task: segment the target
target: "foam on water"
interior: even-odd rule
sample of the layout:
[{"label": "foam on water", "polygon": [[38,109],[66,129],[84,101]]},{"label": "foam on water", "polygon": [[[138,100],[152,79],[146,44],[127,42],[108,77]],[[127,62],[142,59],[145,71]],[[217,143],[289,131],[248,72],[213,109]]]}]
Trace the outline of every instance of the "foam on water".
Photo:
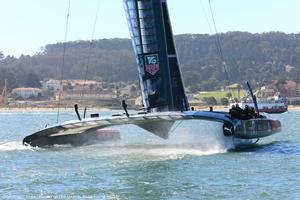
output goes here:
[{"label": "foam on water", "polygon": [[[150,161],[180,159],[188,155],[195,156],[203,156],[222,153],[226,153],[230,149],[234,148],[233,139],[226,137],[214,127],[215,130],[207,130],[207,132],[197,129],[197,131],[185,130],[181,130],[172,134],[168,140],[163,140],[156,137],[141,140],[141,139],[129,141],[127,137],[132,138],[132,134],[127,135],[121,135],[122,140],[124,137],[125,142],[121,140],[117,142],[111,143],[96,144],[88,147],[82,147],[81,149],[83,153],[89,152],[89,156],[111,157],[118,156],[130,157],[134,160],[146,160]],[[150,134],[149,137],[153,137]]]},{"label": "foam on water", "polygon": [[24,150],[28,150],[32,151],[37,148],[23,145],[21,141],[9,141],[11,142],[6,142],[0,143],[0,151],[7,151]]},{"label": "foam on water", "polygon": [[[161,161],[182,159],[186,156],[204,156],[222,153],[226,153],[228,150],[217,147],[213,147],[209,150],[205,149],[205,150],[198,148],[194,146],[166,145],[135,145],[115,146],[105,147],[103,146],[93,145],[93,147],[83,147],[82,152],[83,156],[99,158],[100,157],[107,157],[108,159],[119,160],[118,157],[122,157],[122,162],[125,163],[139,162],[156,161]],[[91,150],[87,150],[86,148],[91,148]]]},{"label": "foam on water", "polygon": [[150,156],[155,156],[162,157],[170,159],[176,159],[181,158],[187,155],[198,156],[211,155],[213,154],[224,153],[228,151],[226,149],[222,149],[218,147],[214,147],[208,150],[209,149],[204,150],[200,148],[194,147],[190,147],[178,146],[176,147],[156,148],[150,149],[146,149],[148,150],[141,152],[145,155]]}]

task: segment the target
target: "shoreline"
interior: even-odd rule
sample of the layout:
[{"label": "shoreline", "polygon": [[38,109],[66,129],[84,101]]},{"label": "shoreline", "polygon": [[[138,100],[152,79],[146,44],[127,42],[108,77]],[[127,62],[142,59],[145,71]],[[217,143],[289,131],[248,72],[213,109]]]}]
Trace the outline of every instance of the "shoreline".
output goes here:
[{"label": "shoreline", "polygon": [[[221,106],[217,105],[219,106],[212,106],[213,108],[213,110],[218,111],[228,111],[230,108],[230,106]],[[288,107],[288,111],[300,111],[300,105],[289,105]],[[211,107],[207,106],[194,106],[195,110],[198,110],[209,111],[209,108]]]},{"label": "shoreline", "polygon": [[[40,107],[0,107],[0,111],[57,111],[58,109],[58,108]],[[100,108],[94,107],[92,108],[87,108],[87,111],[98,110],[100,111],[104,111],[117,110],[113,108]],[[69,112],[74,111],[74,108],[70,107],[66,107],[62,108],[59,108],[59,110],[65,112]],[[82,109],[81,109],[79,110],[84,110]]]},{"label": "shoreline", "polygon": [[[57,111],[58,109],[58,108],[50,107],[0,107],[0,111]],[[100,107],[102,108],[96,107],[91,107],[86,109],[89,111],[105,111],[118,110],[122,110],[122,108],[110,107]],[[216,105],[218,106],[212,106],[214,111],[227,111],[231,108],[228,106],[222,106]],[[208,111],[210,110],[210,106],[193,106],[195,110]],[[300,111],[300,106],[290,105],[288,107],[288,111]],[[64,112],[74,111],[74,108],[72,107],[63,107],[59,108],[60,111],[66,111]]]}]

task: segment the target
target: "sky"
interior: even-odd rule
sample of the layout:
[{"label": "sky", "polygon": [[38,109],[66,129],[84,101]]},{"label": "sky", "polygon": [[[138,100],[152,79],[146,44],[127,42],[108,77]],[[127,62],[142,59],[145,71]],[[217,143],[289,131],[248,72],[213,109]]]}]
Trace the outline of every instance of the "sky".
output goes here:
[{"label": "sky", "polygon": [[[1,21],[0,36],[0,52],[2,51],[5,56],[10,55],[17,57],[21,55],[33,55],[41,51],[43,46],[59,42],[63,42],[65,37],[66,21],[69,0],[0,0],[0,17]],[[287,33],[300,33],[299,21],[300,17],[300,0],[210,0],[213,11],[218,32],[239,31],[245,31],[253,33],[259,33],[273,31],[279,31]],[[68,27],[67,41],[99,39],[106,38],[129,38],[129,34],[122,0],[70,0],[70,11]],[[215,32],[209,28],[209,23],[212,28],[211,17],[209,7],[208,0],[168,0],[169,11],[171,19],[174,34],[193,33],[206,33],[211,34]],[[99,5],[99,12],[97,16],[95,33],[93,35],[93,30],[98,3]]]}]

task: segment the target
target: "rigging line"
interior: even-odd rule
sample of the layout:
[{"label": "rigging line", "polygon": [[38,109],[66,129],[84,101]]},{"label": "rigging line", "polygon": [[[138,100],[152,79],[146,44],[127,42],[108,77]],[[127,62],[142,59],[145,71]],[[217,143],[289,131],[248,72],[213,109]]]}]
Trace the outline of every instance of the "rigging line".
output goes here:
[{"label": "rigging line", "polygon": [[[212,30],[211,23],[210,23],[206,12],[203,4],[202,0],[200,0],[200,2],[202,9],[203,12],[207,23],[211,34],[212,34],[214,42],[215,42],[216,48],[219,55],[221,55],[220,50],[218,43],[217,37],[216,33]],[[221,57],[221,59],[223,63],[223,59]]]},{"label": "rigging line", "polygon": [[229,81],[229,77],[226,64],[224,56],[222,49],[219,35],[217,29],[215,20],[211,4],[210,0],[208,0],[210,11],[214,27],[216,35],[217,47],[218,51],[222,61],[223,66],[226,76],[227,81]]},{"label": "rigging line", "polygon": [[218,50],[220,54],[220,56],[222,60],[222,62],[225,60],[223,54],[221,46],[220,39],[218,33],[218,31],[216,25],[215,19],[212,8],[210,0],[208,0],[210,11],[210,13],[211,15],[214,28],[216,37],[217,45]]},{"label": "rigging line", "polygon": [[[218,41],[216,32],[218,31],[215,31],[215,33],[212,29],[212,28],[207,15],[203,4],[202,0],[200,0],[201,5],[202,9],[203,12],[207,23],[209,27],[210,33],[212,34],[214,42],[215,42],[216,48],[219,55],[222,55],[222,51],[221,53]],[[220,56],[222,61],[223,63],[223,59],[222,56]]]},{"label": "rigging line", "polygon": [[64,37],[63,53],[62,58],[61,70],[60,79],[60,89],[58,95],[58,101],[57,114],[57,118],[56,123],[60,122],[59,121],[60,112],[61,98],[61,94],[63,90],[64,67],[65,63],[65,58],[66,50],[67,42],[66,44],[67,39],[69,24],[69,20],[70,10],[71,0],[69,0],[68,3],[67,15],[66,20],[66,27]]},{"label": "rigging line", "polygon": [[[215,33],[213,31],[210,23],[206,12],[203,4],[202,0],[200,0],[200,3],[202,8],[202,12],[203,12],[207,23],[211,34]],[[215,40],[215,37],[214,38]],[[216,40],[215,41],[216,43]],[[217,46],[217,43],[216,44]]]},{"label": "rigging line", "polygon": [[[94,39],[95,32],[97,23],[98,16],[100,5],[100,0],[98,0],[97,5],[96,13],[95,15],[93,27],[91,38],[89,45],[88,55],[87,60],[85,71],[84,80],[84,82],[82,86],[81,100],[80,98],[81,104],[83,104],[83,101],[85,93],[84,87],[85,89],[88,74],[88,70],[89,68],[91,55],[92,51],[92,47]],[[86,101],[84,104],[84,108],[86,108]]]}]

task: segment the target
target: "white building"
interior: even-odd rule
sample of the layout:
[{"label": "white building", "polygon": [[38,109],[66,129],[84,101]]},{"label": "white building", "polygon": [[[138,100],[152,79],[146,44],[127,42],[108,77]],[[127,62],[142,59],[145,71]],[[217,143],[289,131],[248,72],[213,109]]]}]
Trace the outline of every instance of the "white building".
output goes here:
[{"label": "white building", "polygon": [[[100,91],[102,92],[97,91],[93,91],[87,90],[88,91],[84,91],[84,100],[108,100],[115,99],[117,98],[116,94],[110,91]],[[82,91],[76,90],[72,91],[62,92],[60,96],[60,99],[68,100],[79,100],[81,99],[83,94]],[[59,98],[59,93],[57,93],[56,96],[56,100],[58,100]]]},{"label": "white building", "polygon": [[[128,96],[133,96],[138,95],[139,90],[137,89],[135,85],[131,84],[132,85],[128,85],[124,87],[119,89],[120,95],[121,96],[127,95]],[[134,88],[136,89],[133,89]]]},{"label": "white building", "polygon": [[54,91],[59,91],[61,87],[60,85],[60,81],[59,80],[51,79],[50,80],[42,81],[41,80],[42,89],[45,91],[51,90]]},{"label": "white building", "polygon": [[38,88],[16,88],[12,90],[12,94],[18,95],[19,96],[23,98],[24,99],[32,98],[37,97],[39,97],[41,94],[42,90]]},{"label": "white building", "polygon": [[78,90],[87,89],[91,90],[92,89],[96,89],[100,85],[101,87],[101,83],[91,80],[64,80],[60,81],[60,80],[51,79],[49,80],[41,81],[42,89],[45,91],[52,91],[57,92],[61,90],[61,83],[64,87],[63,88],[66,86],[70,86],[72,88],[68,88],[65,90]]}]

